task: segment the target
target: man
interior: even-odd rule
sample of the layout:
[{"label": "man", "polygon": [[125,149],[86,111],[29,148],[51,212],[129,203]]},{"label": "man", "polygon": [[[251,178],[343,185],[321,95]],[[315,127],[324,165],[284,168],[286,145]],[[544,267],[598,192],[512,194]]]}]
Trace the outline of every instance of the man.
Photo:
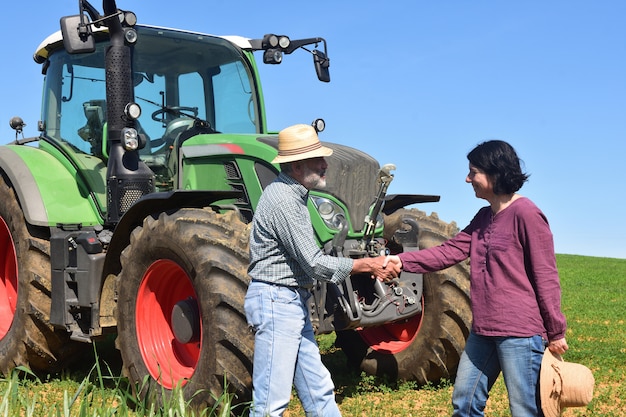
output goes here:
[{"label": "man", "polygon": [[289,403],[293,384],[307,416],[332,417],[341,415],[335,401],[334,386],[328,371],[323,365],[306,304],[315,279],[339,284],[352,274],[364,273],[384,279],[396,278],[399,269],[392,265],[382,268],[384,257],[356,259],[334,257],[323,254],[316,243],[307,206],[309,189],[324,187],[326,183],[325,172],[328,166],[324,157],[332,155],[332,150],[321,145],[314,127],[301,124],[286,128],[279,133],[278,144],[279,152],[273,163],[280,163],[281,173],[264,191],[254,216],[250,239],[250,265],[248,271],[252,279],[245,300],[245,309],[248,322],[255,332],[252,417],[282,416]]}]

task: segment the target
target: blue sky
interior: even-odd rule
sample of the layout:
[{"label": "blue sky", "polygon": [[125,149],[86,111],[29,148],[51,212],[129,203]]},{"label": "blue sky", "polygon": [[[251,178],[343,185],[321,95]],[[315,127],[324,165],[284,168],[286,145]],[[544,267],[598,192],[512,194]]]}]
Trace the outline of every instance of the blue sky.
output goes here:
[{"label": "blue sky", "polygon": [[[477,143],[490,139],[508,140],[517,150],[531,176],[520,193],[532,199],[547,215],[554,234],[557,253],[626,258],[625,186],[626,130],[626,2],[617,0],[575,1],[422,1],[331,1],[271,3],[247,0],[188,0],[184,2],[118,0],[118,7],[136,12],[140,23],[180,28],[220,35],[240,35],[257,39],[270,32],[301,38],[319,36],[328,40],[331,80],[327,85],[316,80],[310,55],[302,51],[286,57],[281,66],[260,66],[270,128],[277,130],[294,123],[308,123],[320,116],[328,123],[321,140],[342,143],[363,150],[383,163],[394,163],[397,167],[389,193],[441,194],[441,202],[418,205],[417,209],[438,213],[441,219],[465,226],[485,202],[474,197],[471,187],[464,182],[467,171],[466,155]],[[76,0],[41,1],[24,11],[23,3],[11,2],[5,7],[5,18],[0,30],[0,41],[5,55],[0,71],[0,144],[16,138],[7,121],[17,114],[26,122],[25,136],[36,136],[42,77],[31,56],[44,37],[59,29],[59,17],[78,13]]]}]

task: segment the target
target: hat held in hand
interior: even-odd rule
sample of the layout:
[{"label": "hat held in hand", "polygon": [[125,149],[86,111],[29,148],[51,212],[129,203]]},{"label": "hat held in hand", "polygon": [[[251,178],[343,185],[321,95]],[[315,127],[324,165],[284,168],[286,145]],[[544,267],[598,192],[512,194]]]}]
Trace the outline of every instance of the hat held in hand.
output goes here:
[{"label": "hat held in hand", "polygon": [[540,373],[540,390],[541,406],[545,417],[559,417],[564,408],[586,406],[592,399],[595,380],[590,369],[583,365],[575,363],[571,363],[563,361],[560,355],[555,355],[547,348],[543,356]]},{"label": "hat held in hand", "polygon": [[284,163],[319,157],[324,157],[329,156],[333,153],[332,149],[323,146],[319,140],[316,130],[313,126],[304,124],[298,124],[286,128],[280,131],[278,137],[278,155],[274,158],[273,163]]}]

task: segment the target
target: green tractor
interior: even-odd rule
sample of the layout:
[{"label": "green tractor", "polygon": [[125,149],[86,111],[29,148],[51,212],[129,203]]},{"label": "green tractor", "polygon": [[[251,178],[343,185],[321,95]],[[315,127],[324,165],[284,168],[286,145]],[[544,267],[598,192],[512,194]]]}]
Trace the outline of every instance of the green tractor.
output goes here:
[{"label": "green tractor", "polygon": [[[242,400],[250,399],[253,346],[253,335],[248,331],[242,304],[248,283],[248,227],[263,188],[275,178],[280,168],[270,163],[277,153],[277,135],[269,132],[254,52],[260,51],[266,64],[279,64],[284,56],[301,49],[311,54],[319,80],[329,82],[329,61],[324,38],[293,39],[269,34],[260,39],[225,37],[138,25],[134,13],[118,9],[114,0],[104,0],[102,14],[86,0],[80,0],[78,15],[61,18],[61,30],[47,38],[33,55],[45,75],[39,136],[25,139],[22,120],[15,116],[10,123],[16,131],[15,141],[0,148],[0,372],[6,375],[20,365],[45,374],[63,369],[92,343],[115,333],[124,373],[143,396],[167,394],[180,385],[187,399],[209,404],[227,388]],[[334,332],[351,365],[369,373],[425,383],[454,375],[471,322],[467,266],[459,265],[429,277],[406,273],[390,284],[354,278],[339,286],[319,282],[312,292],[310,311],[318,334]],[[353,258],[412,250],[437,244],[456,232],[456,226],[405,206],[439,200],[438,196],[386,195],[394,166],[380,166],[374,159],[355,148],[324,142],[335,151],[328,161],[329,187],[310,192],[309,208],[318,242],[324,253]],[[313,122],[318,131],[324,130],[322,119]]]}]

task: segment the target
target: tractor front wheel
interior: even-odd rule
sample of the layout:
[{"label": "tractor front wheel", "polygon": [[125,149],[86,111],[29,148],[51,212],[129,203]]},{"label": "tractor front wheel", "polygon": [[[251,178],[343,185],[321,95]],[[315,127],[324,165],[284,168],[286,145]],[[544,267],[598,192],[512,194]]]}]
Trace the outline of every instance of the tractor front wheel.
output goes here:
[{"label": "tractor front wheel", "polygon": [[172,214],[161,214],[157,220],[149,216],[131,235],[130,245],[122,252],[122,270],[119,276],[119,295],[117,312],[118,336],[116,343],[122,357],[124,370],[142,398],[160,403],[175,390],[182,390],[185,399],[197,405],[211,404],[227,390],[237,395],[237,401],[249,400],[252,368],[253,338],[247,329],[243,305],[248,283],[247,273],[248,257],[246,227],[233,212],[223,216],[209,210],[195,209],[182,209]]}]

